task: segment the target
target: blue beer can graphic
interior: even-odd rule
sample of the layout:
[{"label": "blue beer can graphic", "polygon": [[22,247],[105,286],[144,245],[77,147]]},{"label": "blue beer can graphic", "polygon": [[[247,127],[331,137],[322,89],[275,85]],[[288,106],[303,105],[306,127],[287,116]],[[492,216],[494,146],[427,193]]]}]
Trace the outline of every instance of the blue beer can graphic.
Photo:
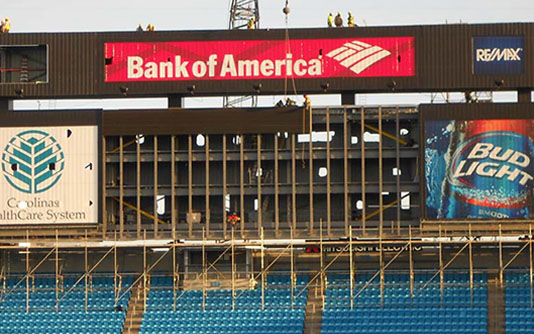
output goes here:
[{"label": "blue beer can graphic", "polygon": [[445,163],[445,173],[441,189],[441,205],[438,210],[436,218],[453,219],[495,219],[528,218],[532,212],[531,203],[534,178],[533,167],[534,145],[530,137],[532,126],[532,120],[474,120],[470,121],[455,121],[453,126],[447,151],[444,155]]}]

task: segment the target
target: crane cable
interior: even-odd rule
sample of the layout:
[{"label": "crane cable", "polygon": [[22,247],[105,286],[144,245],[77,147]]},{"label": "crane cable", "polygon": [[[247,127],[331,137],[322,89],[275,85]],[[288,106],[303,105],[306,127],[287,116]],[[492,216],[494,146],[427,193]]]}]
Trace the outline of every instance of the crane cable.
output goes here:
[{"label": "crane cable", "polygon": [[[286,0],[284,9],[283,7],[283,12],[285,15],[285,42],[286,60],[288,54],[291,54],[291,50],[288,19],[290,11],[288,5],[290,0]],[[302,116],[302,131],[304,132],[306,125],[306,112],[308,109],[310,114],[309,116],[311,119],[311,114],[312,112],[311,107],[303,107],[302,110],[303,115]],[[288,88],[288,81],[287,68],[284,82],[284,95],[287,100]],[[294,76],[292,74],[291,78],[291,82],[294,95],[297,97],[298,93]],[[306,168],[306,162],[304,158],[304,154],[301,155],[302,168]],[[311,145],[312,139],[312,129],[310,126],[309,133],[309,145]],[[305,148],[305,143],[303,142],[302,149],[303,153]],[[287,62],[285,66],[287,67]],[[309,157],[310,159],[313,157]]]}]

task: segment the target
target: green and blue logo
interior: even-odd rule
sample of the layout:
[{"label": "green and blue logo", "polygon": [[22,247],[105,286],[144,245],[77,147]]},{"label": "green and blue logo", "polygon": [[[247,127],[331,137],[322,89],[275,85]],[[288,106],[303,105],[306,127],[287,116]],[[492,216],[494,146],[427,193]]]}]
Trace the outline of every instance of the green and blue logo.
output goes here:
[{"label": "green and blue logo", "polygon": [[38,130],[30,130],[19,133],[11,139],[5,148],[2,155],[2,171],[9,184],[19,191],[29,194],[36,194],[44,192],[53,187],[60,179],[64,170],[65,164],[64,154],[61,147],[55,138],[46,132]]}]

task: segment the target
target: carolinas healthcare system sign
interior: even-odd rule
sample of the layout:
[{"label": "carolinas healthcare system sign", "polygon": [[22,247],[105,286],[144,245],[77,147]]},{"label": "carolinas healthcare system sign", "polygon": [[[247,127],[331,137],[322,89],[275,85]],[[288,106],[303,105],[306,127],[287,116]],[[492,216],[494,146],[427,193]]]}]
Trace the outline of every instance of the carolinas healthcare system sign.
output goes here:
[{"label": "carolinas healthcare system sign", "polygon": [[415,54],[414,37],[387,37],[379,38],[323,39],[292,40],[288,42],[284,40],[216,41],[153,42],[123,43],[105,43],[105,55],[106,61],[105,82],[160,81],[216,80],[273,79],[294,78],[346,78],[369,77],[399,77],[415,75]]},{"label": "carolinas healthcare system sign", "polygon": [[96,126],[73,126],[71,127],[42,127],[28,128],[16,127],[2,128],[0,134],[1,163],[0,168],[0,225],[11,224],[65,224],[98,223],[98,148],[97,144],[98,130]]}]

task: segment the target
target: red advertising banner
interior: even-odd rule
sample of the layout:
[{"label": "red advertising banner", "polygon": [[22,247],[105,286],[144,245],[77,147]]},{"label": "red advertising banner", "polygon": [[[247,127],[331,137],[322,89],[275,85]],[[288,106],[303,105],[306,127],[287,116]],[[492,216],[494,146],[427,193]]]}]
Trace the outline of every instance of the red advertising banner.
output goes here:
[{"label": "red advertising banner", "polygon": [[290,40],[214,41],[155,42],[123,43],[105,43],[105,82],[111,82],[212,80],[280,79],[287,78],[338,78],[415,76],[415,52],[414,37],[385,37],[383,38],[314,39]]}]

